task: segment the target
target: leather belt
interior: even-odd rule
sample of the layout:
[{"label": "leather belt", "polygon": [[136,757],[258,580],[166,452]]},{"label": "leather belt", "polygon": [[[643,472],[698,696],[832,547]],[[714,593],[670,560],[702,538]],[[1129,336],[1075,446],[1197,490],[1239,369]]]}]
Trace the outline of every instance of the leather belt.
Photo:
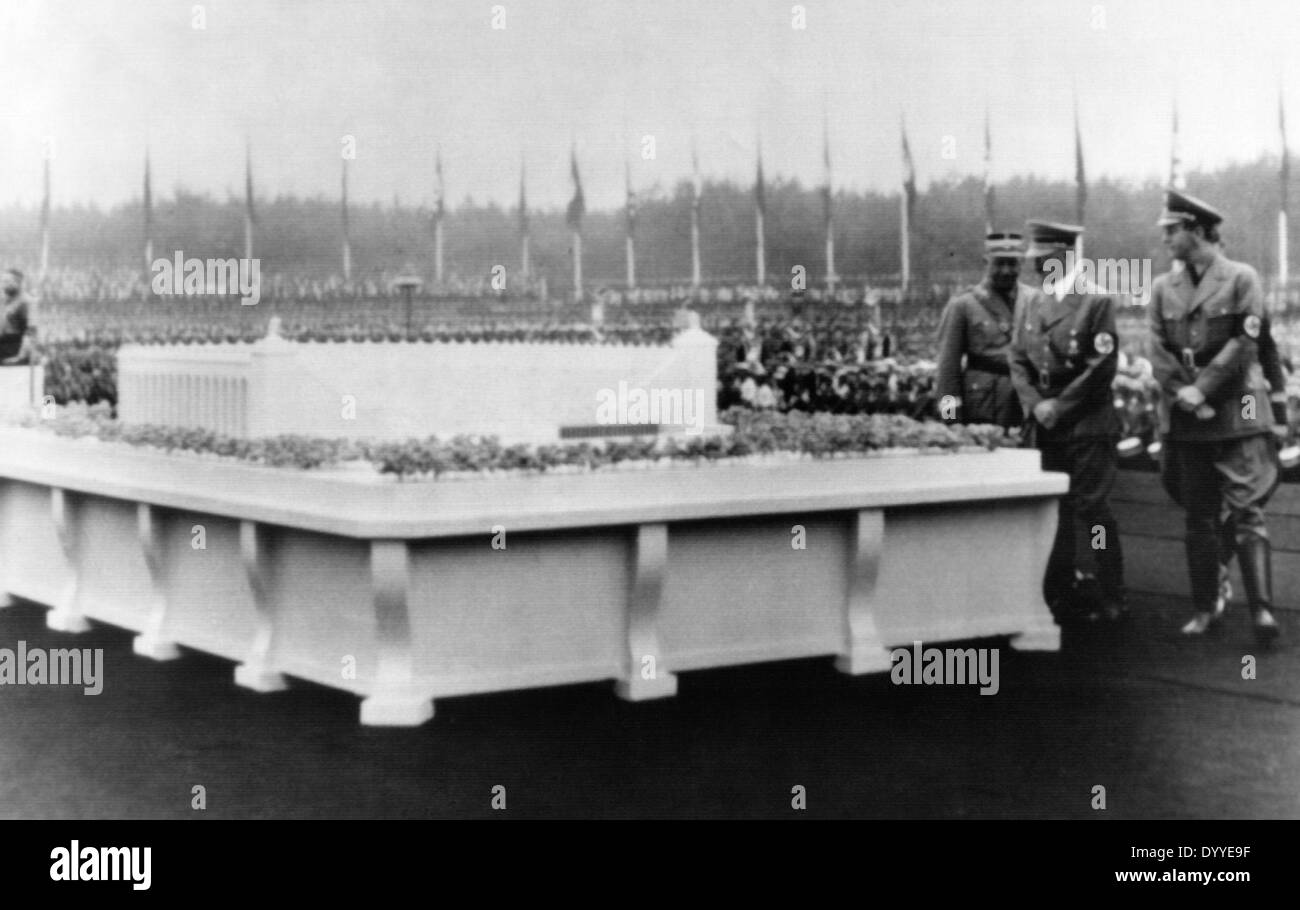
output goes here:
[{"label": "leather belt", "polygon": [[1166,348],[1178,359],[1180,363],[1194,375],[1212,361],[1215,355],[1209,352],[1199,352],[1190,347],[1179,349],[1170,347]]},{"label": "leather belt", "polygon": [[1004,376],[1009,376],[1010,372],[1008,361],[979,354],[973,354],[967,353],[967,369],[971,369]]},{"label": "leather belt", "polygon": [[1062,390],[1081,374],[1077,371],[1069,370],[1059,370],[1053,371],[1039,371],[1038,382],[1040,390],[1058,389]]}]

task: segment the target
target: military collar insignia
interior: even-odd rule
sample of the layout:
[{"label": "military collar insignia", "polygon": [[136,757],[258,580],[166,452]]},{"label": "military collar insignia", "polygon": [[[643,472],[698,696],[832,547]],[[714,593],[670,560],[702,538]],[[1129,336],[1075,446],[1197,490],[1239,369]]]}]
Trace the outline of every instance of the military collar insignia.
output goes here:
[{"label": "military collar insignia", "polygon": [[997,320],[1000,328],[1005,332],[1009,329],[1003,312],[995,312],[995,308],[999,309],[1004,308],[1008,313],[1014,308],[1015,296],[1008,302],[993,291],[986,277],[973,288],[972,294],[989,315]]},{"label": "military collar insignia", "polygon": [[1058,298],[1049,293],[1041,296],[1038,311],[1040,323],[1045,330],[1054,326],[1071,313],[1073,308],[1065,302],[1065,298]]}]

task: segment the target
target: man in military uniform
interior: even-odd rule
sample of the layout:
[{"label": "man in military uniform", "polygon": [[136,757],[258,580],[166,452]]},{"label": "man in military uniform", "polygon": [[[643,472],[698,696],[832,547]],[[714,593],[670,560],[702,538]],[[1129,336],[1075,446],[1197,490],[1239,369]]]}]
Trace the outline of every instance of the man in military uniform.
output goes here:
[{"label": "man in military uniform", "polygon": [[1154,373],[1166,397],[1170,422],[1162,462],[1164,488],[1186,510],[1185,541],[1194,615],[1181,630],[1185,635],[1199,636],[1215,625],[1224,612],[1220,591],[1220,565],[1227,562],[1227,547],[1236,551],[1258,639],[1266,645],[1277,637],[1280,629],[1271,611],[1271,553],[1263,509],[1278,480],[1278,464],[1272,434],[1273,418],[1257,357],[1265,312],[1261,284],[1253,267],[1227,259],[1217,247],[1221,214],[1203,201],[1171,189],[1160,222],[1169,253],[1186,268],[1160,276],[1154,284],[1149,313]]},{"label": "man in military uniform", "polygon": [[[1271,410],[1273,418],[1272,431],[1282,456],[1282,447],[1286,446],[1290,437],[1289,423],[1287,381],[1276,342],[1271,333],[1270,319],[1267,314],[1262,320],[1257,346],[1258,357],[1263,376],[1269,385]],[[1219,555],[1220,561],[1220,592],[1215,604],[1214,616],[1216,620],[1221,617],[1233,593],[1229,575],[1229,567],[1235,552],[1235,539],[1221,539]],[[1282,479],[1280,470],[1276,481]],[[1226,533],[1232,529],[1220,528]]]},{"label": "man in military uniform", "polygon": [[28,364],[32,360],[35,329],[31,316],[31,303],[22,290],[23,275],[21,271],[11,268],[3,274],[4,299],[0,313],[0,365]]},{"label": "man in military uniform", "polygon": [[984,257],[986,275],[980,283],[954,296],[945,307],[938,328],[938,364],[935,394],[938,398],[940,414],[945,420],[999,425],[1008,428],[1020,426],[1023,417],[1010,377],[1007,355],[1011,339],[1014,313],[1017,301],[1031,290],[1018,283],[1023,246],[1020,234],[996,233],[986,236]]},{"label": "man in military uniform", "polygon": [[1060,499],[1058,528],[1044,582],[1044,596],[1061,626],[1117,621],[1126,616],[1122,555],[1118,530],[1108,500],[1117,473],[1119,424],[1110,389],[1119,364],[1114,299],[1078,282],[1078,264],[1067,274],[1068,255],[1084,228],[1040,221],[1029,221],[1030,248],[1025,255],[1041,282],[1017,306],[1010,355],[1010,373],[1026,419],[1024,444],[1041,450],[1043,470],[1067,472],[1071,481],[1068,492]]}]

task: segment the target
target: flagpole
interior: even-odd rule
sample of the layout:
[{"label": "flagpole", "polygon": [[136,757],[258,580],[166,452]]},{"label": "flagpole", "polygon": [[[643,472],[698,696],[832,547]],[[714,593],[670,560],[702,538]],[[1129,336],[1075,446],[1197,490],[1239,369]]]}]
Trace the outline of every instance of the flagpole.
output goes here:
[{"label": "flagpole", "polygon": [[343,230],[342,253],[342,260],[343,276],[345,281],[350,281],[351,275],[351,257],[348,214],[348,204],[347,159],[344,158],[342,168],[342,226]]},{"label": "flagpole", "polygon": [[40,275],[43,280],[48,273],[49,253],[49,242],[50,232],[49,223],[51,202],[50,183],[50,159],[46,157],[44,165],[44,191],[42,215],[42,238]]},{"label": "flagpole", "polygon": [[1076,223],[1080,226],[1085,226],[1087,187],[1082,146],[1077,93],[1076,91],[1074,103],[1074,118],[1076,145]]},{"label": "flagpole", "polygon": [[824,137],[825,193],[824,204],[825,232],[826,283],[828,293],[833,294],[836,282],[834,256],[833,188],[829,139],[829,119],[824,95]]},{"label": "flagpole", "polygon": [[835,270],[834,257],[834,245],[833,228],[828,221],[826,243],[826,251],[827,273],[826,277],[827,289],[833,294],[837,278]]},{"label": "flagpole", "polygon": [[526,197],[526,165],[521,154],[520,212],[521,246],[521,275],[526,281],[530,276],[530,235]]},{"label": "flagpole", "polygon": [[910,222],[906,189],[900,196],[900,205],[901,227],[900,235],[901,251],[901,294],[905,298],[909,290],[910,282]]},{"label": "flagpole", "polygon": [[153,254],[152,231],[152,202],[150,156],[147,147],[145,166],[143,203],[144,227],[144,253],[146,274],[152,271]]},{"label": "flagpole", "polygon": [[[573,300],[580,303],[584,296],[582,265],[582,247],[581,224],[585,211],[585,198],[582,190],[581,181],[576,154],[576,138],[571,145],[571,177],[574,187],[574,192],[569,204],[565,219],[571,231],[571,245],[573,261]],[[593,322],[597,314],[593,309]]]},{"label": "flagpole", "polygon": [[625,159],[626,206],[627,204],[626,219],[627,219],[625,244],[626,256],[626,283],[629,290],[636,287],[635,262],[634,221],[635,216],[634,205],[634,196],[631,184],[630,165]]},{"label": "flagpole", "polygon": [[756,191],[756,272],[757,284],[761,287],[765,285],[766,279],[765,240],[765,190],[763,186],[763,178],[761,144],[761,136],[756,140],[757,158]]},{"label": "flagpole", "polygon": [[692,274],[692,287],[698,289],[701,284],[701,273],[699,211],[701,191],[697,151],[693,148],[692,152],[693,164],[693,192],[691,214]]},{"label": "flagpole", "polygon": [[1288,217],[1289,163],[1284,108],[1284,96],[1279,88],[1279,127],[1281,143],[1280,192],[1278,218],[1278,301],[1280,306],[1286,307],[1289,271]]},{"label": "flagpole", "polygon": [[[576,139],[571,146],[571,176],[574,186],[574,192],[566,214],[566,221],[571,231],[574,278],[573,300],[580,303],[584,297],[582,269],[582,248],[581,225],[582,219],[585,214],[585,199],[582,188],[576,153]],[[598,323],[597,314],[593,309],[593,321]]]},{"label": "flagpole", "polygon": [[995,230],[994,225],[995,221],[994,200],[991,170],[991,133],[989,112],[986,107],[985,134],[984,187],[984,194],[986,225],[986,234],[990,234]]},{"label": "flagpole", "polygon": [[910,290],[911,278],[910,247],[911,221],[912,210],[916,195],[916,181],[915,168],[906,134],[905,121],[900,111],[900,133],[901,137],[904,169],[900,207],[901,278],[900,282],[901,294],[904,299]]},{"label": "flagpole", "polygon": [[1281,302],[1285,305],[1289,274],[1288,216],[1286,211],[1280,210],[1278,214],[1278,260],[1279,264],[1278,273],[1279,290],[1281,295]]},{"label": "flagpole", "polygon": [[691,215],[692,268],[692,287],[698,289],[702,283],[699,238],[698,210],[693,208]]},{"label": "flagpole", "polygon": [[440,287],[443,283],[444,270],[443,255],[444,234],[443,225],[443,217],[440,213],[436,218],[435,227],[435,259],[434,263],[435,269],[435,281]]},{"label": "flagpole", "polygon": [[244,260],[252,260],[254,247],[252,206],[253,202],[253,188],[251,170],[251,143],[246,145],[246,199],[244,229]]},{"label": "flagpole", "polygon": [[[1169,185],[1172,189],[1183,190],[1187,188],[1181,160],[1177,99],[1175,95],[1172,111],[1171,150]],[[1170,264],[1170,271],[1176,274],[1182,271],[1184,267],[1182,260],[1173,259]]]},{"label": "flagpole", "polygon": [[582,259],[582,239],[580,231],[575,228],[572,233],[574,279],[574,300],[580,303],[583,298]]},{"label": "flagpole", "polygon": [[436,152],[436,160],[435,165],[437,188],[437,194],[434,233],[434,262],[435,282],[440,288],[443,284],[444,276],[443,247],[444,241],[443,225],[445,208],[445,193],[440,148]]},{"label": "flagpole", "polygon": [[[1074,119],[1076,146],[1076,224],[1082,228],[1086,223],[1087,184],[1082,145],[1077,88],[1074,94]],[[1074,249],[1076,270],[1080,268],[1083,260],[1083,236],[1082,232],[1075,237]]]}]

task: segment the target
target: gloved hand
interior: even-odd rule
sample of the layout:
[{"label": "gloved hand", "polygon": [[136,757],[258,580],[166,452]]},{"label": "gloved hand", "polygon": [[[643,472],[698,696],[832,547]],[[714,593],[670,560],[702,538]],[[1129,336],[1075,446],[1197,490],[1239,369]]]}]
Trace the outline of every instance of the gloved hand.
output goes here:
[{"label": "gloved hand", "polygon": [[1046,399],[1041,401],[1034,407],[1033,412],[1034,419],[1045,429],[1050,430],[1054,428],[1059,418],[1058,410],[1054,399]]},{"label": "gloved hand", "polygon": [[1205,402],[1205,397],[1202,391],[1193,384],[1188,384],[1180,388],[1176,394],[1175,401],[1178,407],[1188,412],[1196,412]]}]

